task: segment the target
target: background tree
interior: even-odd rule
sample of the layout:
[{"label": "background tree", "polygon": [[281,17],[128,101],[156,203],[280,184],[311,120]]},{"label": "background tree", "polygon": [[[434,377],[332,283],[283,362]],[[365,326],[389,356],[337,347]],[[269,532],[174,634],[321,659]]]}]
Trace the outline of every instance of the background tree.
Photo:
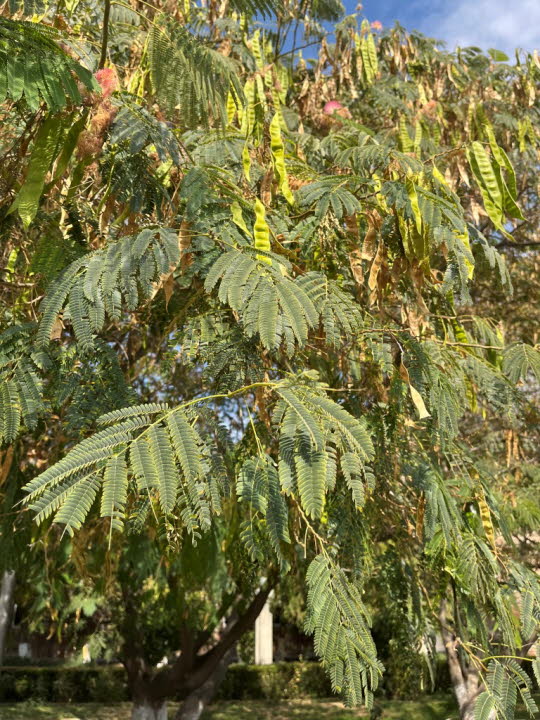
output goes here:
[{"label": "background tree", "polygon": [[[4,324],[3,438],[10,444],[21,430],[35,432],[51,462],[26,485],[27,501],[41,522],[52,517],[73,533],[97,510],[112,531],[146,522],[153,510],[163,536],[178,541],[216,531],[233,492],[242,508],[240,536],[254,563],[289,570],[301,545],[306,562],[308,630],[336,688],[352,703],[372,703],[382,669],[370,631],[369,593],[391,595],[397,584],[411,611],[396,615],[412,646],[428,645],[438,625],[444,634],[462,718],[511,718],[518,694],[532,713],[531,679],[518,662],[538,629],[540,584],[515,541],[516,528],[532,526],[539,509],[531,496],[527,518],[507,506],[517,471],[535,462],[532,433],[540,361],[535,337],[514,323],[506,341],[501,327],[481,310],[499,311],[496,283],[507,293],[512,282],[502,253],[511,245],[515,258],[529,260],[536,227],[538,118],[535,91],[539,70],[534,56],[520,56],[512,67],[497,52],[441,52],[432,42],[398,28],[376,40],[368,23],[345,17],[335,28],[335,45],[323,37],[316,60],[305,62],[280,46],[300,15],[326,20],[327,9],[234,6],[185,7],[167,16],[134,10],[101,36],[99,81],[54,43],[51,30],[3,19],[0,35],[10,131],[4,162],[6,262],[11,300]],[[88,408],[76,378],[83,373],[101,378],[105,388]],[[527,432],[508,473],[508,437]],[[86,438],[74,446],[63,432],[70,416]],[[261,10],[274,10],[277,24],[266,31],[253,18]],[[88,41],[97,31],[70,20]],[[307,22],[306,37],[321,30]]]}]

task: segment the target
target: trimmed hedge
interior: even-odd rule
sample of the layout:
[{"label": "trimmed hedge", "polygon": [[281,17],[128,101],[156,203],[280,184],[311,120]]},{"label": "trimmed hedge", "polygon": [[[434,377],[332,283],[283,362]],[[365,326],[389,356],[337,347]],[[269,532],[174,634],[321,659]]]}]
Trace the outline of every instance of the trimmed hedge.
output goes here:
[{"label": "trimmed hedge", "polygon": [[30,667],[15,666],[0,668],[0,702],[19,701],[32,699],[47,702],[86,702],[123,701],[129,699],[125,671],[122,666],[78,667],[60,666]]},{"label": "trimmed hedge", "polygon": [[[49,666],[42,667],[12,666],[0,668],[0,702],[13,702],[32,699],[47,702],[116,702],[129,700],[125,669],[119,665],[91,666]],[[329,680],[321,665],[316,662],[281,662],[265,666],[238,664],[231,665],[218,693],[219,698],[225,700],[264,699],[269,700],[305,697],[319,698],[332,696],[332,692]],[[445,663],[440,663],[438,669],[437,690],[447,689],[449,685]]]},{"label": "trimmed hedge", "polygon": [[240,664],[230,666],[219,690],[218,697],[225,700],[264,699],[271,700],[303,697],[324,698],[332,695],[331,684],[321,664],[314,662],[281,662],[263,666]]},{"label": "trimmed hedge", "polygon": [[[3,667],[0,671],[0,702],[22,701],[32,699],[48,702],[123,701],[129,700],[125,670],[122,666],[81,666],[61,666],[33,667],[17,666]],[[262,666],[239,664],[230,666],[219,692],[220,699],[268,699],[302,697],[326,697],[332,694],[328,679],[321,666],[314,662],[293,662]]]}]

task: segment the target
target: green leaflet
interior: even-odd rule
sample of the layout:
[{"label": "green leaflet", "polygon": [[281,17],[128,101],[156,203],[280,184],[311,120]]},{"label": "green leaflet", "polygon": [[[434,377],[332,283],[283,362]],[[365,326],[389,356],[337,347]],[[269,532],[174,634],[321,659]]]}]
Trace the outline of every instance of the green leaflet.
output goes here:
[{"label": "green leaflet", "polygon": [[518,133],[519,149],[522,154],[527,150],[527,140],[532,147],[536,148],[537,144],[535,131],[529,116],[518,119]]},{"label": "green leaflet", "polygon": [[63,118],[59,115],[49,115],[44,122],[37,134],[32,151],[25,181],[10,209],[10,213],[17,209],[25,227],[28,227],[36,216],[47,173],[57,153],[63,130]]},{"label": "green leaflet", "polygon": [[[455,233],[457,239],[462,242],[466,249],[472,257],[472,253],[470,244],[470,240],[468,232],[462,233]],[[474,272],[474,263],[465,255],[464,260],[467,270],[468,278],[472,279]]]},{"label": "green leaflet", "polygon": [[210,498],[214,509],[219,509],[219,493],[212,497],[214,491],[212,479],[203,484],[202,478],[207,468],[203,458],[207,450],[196,431],[179,408],[173,414],[162,404],[145,404],[125,408],[104,415],[100,421],[108,426],[74,446],[59,463],[50,467],[32,480],[25,488],[28,493],[26,500],[36,512],[38,523],[58,510],[55,520],[65,524],[69,533],[80,526],[88,513],[99,486],[99,477],[103,476],[102,516],[111,518],[111,529],[121,530],[125,513],[129,475],[134,476],[139,494],[157,496],[164,516],[178,508],[190,532],[195,533],[198,528],[210,525]]},{"label": "green leaflet", "polygon": [[170,272],[177,264],[180,258],[177,232],[167,228],[150,227],[142,230],[135,235],[126,237],[92,253],[88,253],[70,264],[61,274],[53,291],[45,296],[41,307],[42,317],[37,337],[37,343],[43,346],[48,345],[57,316],[67,304],[70,314],[70,318],[77,340],[88,346],[92,345],[92,333],[99,332],[107,314],[113,320],[120,315],[123,300],[129,309],[134,309],[143,298],[154,297],[162,277]]},{"label": "green leaflet", "polygon": [[275,69],[278,77],[279,85],[278,91],[279,95],[279,99],[281,104],[285,104],[287,96],[287,91],[290,84],[289,79],[289,70],[282,65],[278,65]]},{"label": "green leaflet", "polygon": [[398,224],[406,256],[409,258],[416,258],[422,262],[429,260],[429,248],[428,239],[422,216],[416,187],[411,179],[407,177],[406,182],[406,189],[410,204],[413,220],[407,220],[403,215],[401,208],[397,213]]},{"label": "green leaflet", "polygon": [[[246,333],[250,337],[258,332],[263,343],[269,349],[274,349],[284,341],[284,349],[290,356],[295,350],[295,341],[302,345],[306,342],[310,327],[315,327],[319,320],[319,316],[310,298],[300,285],[286,276],[288,266],[278,258],[272,261],[272,266],[263,268],[255,250],[250,248],[243,253],[235,249],[220,256],[209,271],[205,283],[206,292],[211,292],[218,282],[220,283],[218,296],[221,302],[226,303],[240,314]],[[265,259],[272,259],[265,255]]]},{"label": "green leaflet", "polygon": [[111,522],[110,527],[112,533],[112,529],[122,530],[128,487],[128,476],[126,460],[124,454],[112,455],[107,462],[103,478],[103,487],[100,513],[102,517],[109,517]]},{"label": "green leaflet", "polygon": [[315,652],[322,658],[328,668],[334,689],[344,690],[348,700],[355,704],[363,702],[369,708],[373,701],[373,692],[377,687],[383,668],[376,656],[376,648],[370,632],[370,618],[357,587],[348,580],[344,572],[323,555],[317,555],[309,566],[306,579],[309,590],[307,603],[308,611],[305,627],[307,633],[314,635]]},{"label": "green leaflet", "polygon": [[[271,252],[270,233],[266,218],[265,207],[258,197],[255,201],[255,212],[254,235],[255,240],[254,245],[256,249],[262,250],[267,252]],[[272,265],[272,260],[264,255],[257,255],[257,259],[265,264]]]},{"label": "green leaflet", "polygon": [[[250,509],[250,517],[242,533],[242,539],[253,557],[264,557],[264,544],[258,543],[259,539],[269,539],[279,563],[284,571],[288,570],[290,565],[283,552],[282,543],[291,544],[288,528],[288,508],[280,487],[278,475],[270,460],[267,456],[250,458],[243,465],[237,480],[237,493],[240,500],[248,505]],[[261,517],[265,518],[265,522],[261,522]]]},{"label": "green leaflet", "polygon": [[212,116],[224,127],[227,122],[227,114],[226,107],[229,90],[233,90],[238,97],[243,97],[238,77],[231,60],[205,44],[198,41],[189,31],[178,24],[171,24],[167,31],[156,22],[152,26],[149,34],[148,57],[151,83],[157,97],[162,104],[170,110],[181,105],[184,122],[190,126],[202,121],[205,125]]},{"label": "green leaflet", "polygon": [[476,701],[475,705],[474,714],[475,720],[488,720],[495,707],[495,698],[487,692],[483,692]]},{"label": "green leaflet", "polygon": [[366,52],[369,63],[369,83],[373,82],[378,72],[378,64],[375,43],[373,33],[368,33],[365,39]]},{"label": "green leaflet", "polygon": [[294,205],[294,197],[289,186],[288,177],[285,164],[284,146],[281,134],[280,123],[280,111],[278,110],[271,121],[270,126],[271,149],[275,171],[278,177],[279,188],[289,204]]},{"label": "green leaflet", "polygon": [[525,380],[530,373],[540,382],[540,348],[531,346],[524,343],[517,343],[508,347],[504,350],[503,365],[503,371],[514,384],[521,380]]},{"label": "green leaflet", "polygon": [[61,34],[47,24],[10,19],[6,17],[0,17],[0,102],[8,96],[14,101],[19,101],[24,98],[30,110],[37,111],[44,101],[50,110],[60,110],[68,104],[81,104],[81,97],[79,86],[74,77],[89,91],[99,91],[99,85],[90,71],[81,65],[59,46],[58,42],[62,39]]}]

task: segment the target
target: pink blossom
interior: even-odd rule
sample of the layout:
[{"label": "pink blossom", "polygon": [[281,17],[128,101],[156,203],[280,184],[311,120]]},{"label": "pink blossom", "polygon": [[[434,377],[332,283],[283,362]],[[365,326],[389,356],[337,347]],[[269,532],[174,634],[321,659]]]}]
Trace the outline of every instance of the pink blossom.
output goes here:
[{"label": "pink blossom", "polygon": [[382,23],[380,21],[376,20],[376,21],[371,22],[371,29],[374,30],[378,31],[382,31],[383,27]]},{"label": "pink blossom", "polygon": [[102,68],[95,73],[95,77],[101,88],[103,97],[107,97],[119,87],[119,83],[116,71],[112,68]]},{"label": "pink blossom", "polygon": [[337,111],[338,111],[344,107],[340,102],[333,100],[327,102],[324,106],[323,111],[326,114],[331,115]]}]

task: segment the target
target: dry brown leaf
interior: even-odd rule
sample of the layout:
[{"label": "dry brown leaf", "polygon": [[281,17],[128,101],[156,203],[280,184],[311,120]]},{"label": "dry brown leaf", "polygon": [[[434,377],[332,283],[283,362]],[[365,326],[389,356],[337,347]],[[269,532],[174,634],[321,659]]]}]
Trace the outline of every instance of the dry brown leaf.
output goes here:
[{"label": "dry brown leaf", "polygon": [[165,298],[165,305],[167,309],[169,302],[174,290],[175,283],[173,273],[168,274],[163,281],[163,287]]},{"label": "dry brown leaf", "polygon": [[383,245],[379,243],[370,271],[368,281],[368,286],[371,291],[375,290],[377,286],[377,279],[382,265],[383,257]]},{"label": "dry brown leaf", "polygon": [[261,186],[260,193],[261,200],[265,206],[269,207],[271,204],[271,190],[274,173],[273,168],[270,168],[266,173],[263,178],[261,182]]},{"label": "dry brown leaf", "polygon": [[363,241],[362,246],[361,255],[362,259],[370,261],[374,258],[376,250],[376,246],[377,232],[376,228],[371,224],[370,224],[367,231]]},{"label": "dry brown leaf", "polygon": [[50,336],[50,340],[55,340],[60,339],[64,326],[61,318],[58,315],[52,328]]},{"label": "dry brown leaf", "polygon": [[13,459],[14,449],[12,445],[7,448],[7,450],[2,454],[2,458],[0,464],[0,488],[7,478],[10,471]]},{"label": "dry brown leaf", "polygon": [[349,260],[352,273],[355,280],[358,285],[362,287],[364,280],[364,273],[363,271],[361,254],[359,250],[356,249],[349,253]]},{"label": "dry brown leaf", "polygon": [[458,160],[457,166],[461,181],[468,187],[470,187],[470,180],[467,172],[466,169],[463,164],[459,161]]},{"label": "dry brown leaf", "polygon": [[192,254],[187,251],[191,244],[190,225],[187,221],[183,220],[181,224],[178,237],[178,241],[181,257],[181,268],[185,269],[191,265],[193,261]]}]

